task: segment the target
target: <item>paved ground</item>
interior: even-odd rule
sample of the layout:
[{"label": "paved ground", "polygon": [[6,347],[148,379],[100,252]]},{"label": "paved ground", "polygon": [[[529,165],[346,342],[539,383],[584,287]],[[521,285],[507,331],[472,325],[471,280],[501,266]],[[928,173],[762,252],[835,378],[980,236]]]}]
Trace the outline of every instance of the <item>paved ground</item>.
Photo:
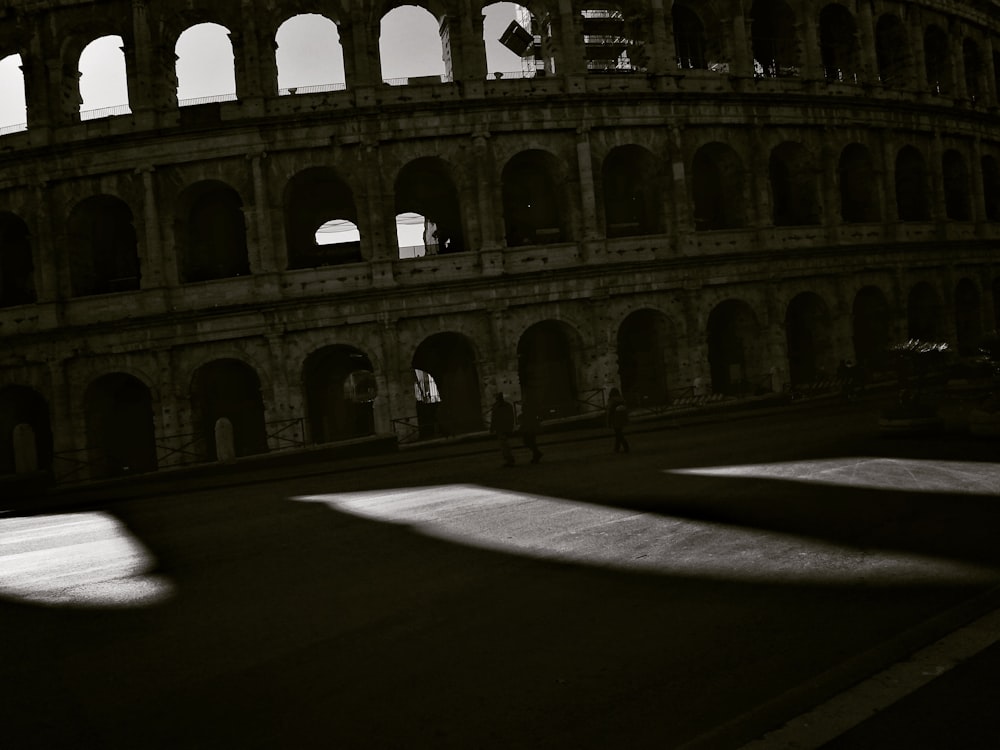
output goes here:
[{"label": "paved ground", "polygon": [[[614,455],[608,437],[591,432],[543,437],[544,462],[504,470],[489,445],[456,445],[345,464],[266,470],[104,489],[85,498],[93,505],[43,515],[0,515],[0,688],[5,747],[247,747],[478,748],[737,747],[755,740],[799,748],[793,720],[996,607],[994,588],[1000,581],[998,444],[952,435],[931,439],[879,438],[875,430],[876,402],[793,407],[747,418],[635,428],[631,455]],[[831,740],[837,748],[894,746],[867,743],[881,729],[869,722]],[[962,665],[993,667],[993,648]]]}]

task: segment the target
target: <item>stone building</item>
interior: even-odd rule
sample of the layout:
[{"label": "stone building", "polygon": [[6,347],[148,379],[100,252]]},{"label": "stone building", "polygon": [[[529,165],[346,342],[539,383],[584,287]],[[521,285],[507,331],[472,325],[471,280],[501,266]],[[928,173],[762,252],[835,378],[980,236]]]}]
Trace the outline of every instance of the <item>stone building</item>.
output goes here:
[{"label": "stone building", "polygon": [[[889,343],[911,337],[945,340],[967,353],[1000,318],[1000,5],[990,0],[665,0],[527,3],[523,70],[498,75],[486,68],[481,3],[429,0],[425,9],[439,24],[445,75],[385,83],[379,53],[379,20],[394,5],[326,0],[32,0],[0,0],[0,58],[20,55],[28,122],[0,134],[0,476],[39,467],[65,482],[216,460],[216,426],[226,417],[238,456],[395,434],[402,440],[480,430],[494,392],[536,401],[555,418],[591,409],[614,384],[635,404],[666,405],[699,390],[732,397],[830,376],[842,358],[880,369]],[[297,90],[280,89],[275,38],[282,23],[300,14],[317,14],[336,28],[346,82]],[[182,32],[202,22],[222,25],[231,35],[235,92],[204,102],[177,101],[176,48]],[[129,106],[101,112],[81,111],[79,59],[89,43],[107,36],[121,37]],[[424,220],[424,247],[400,249],[395,224],[404,213]]]}]

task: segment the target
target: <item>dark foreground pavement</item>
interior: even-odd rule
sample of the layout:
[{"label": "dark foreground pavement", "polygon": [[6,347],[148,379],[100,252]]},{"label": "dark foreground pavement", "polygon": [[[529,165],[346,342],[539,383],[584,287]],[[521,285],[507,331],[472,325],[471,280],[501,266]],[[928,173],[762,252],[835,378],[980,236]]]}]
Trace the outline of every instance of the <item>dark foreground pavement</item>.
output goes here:
[{"label": "dark foreground pavement", "polygon": [[734,748],[758,741],[768,747],[1000,747],[995,721],[997,648],[989,646],[950,664],[946,655],[916,670],[940,675],[895,692],[893,702],[853,699],[855,722],[832,736],[795,725],[834,719],[824,706],[997,609],[1000,566],[997,445],[956,434],[917,440],[876,436],[873,403],[783,409],[741,419],[634,427],[632,455],[613,455],[607,437],[590,432],[543,437],[544,462],[504,470],[490,445],[456,445],[354,462],[114,486],[62,498],[79,504],[54,513],[0,515],[0,704],[3,747],[188,748],[598,748],[643,747]]}]

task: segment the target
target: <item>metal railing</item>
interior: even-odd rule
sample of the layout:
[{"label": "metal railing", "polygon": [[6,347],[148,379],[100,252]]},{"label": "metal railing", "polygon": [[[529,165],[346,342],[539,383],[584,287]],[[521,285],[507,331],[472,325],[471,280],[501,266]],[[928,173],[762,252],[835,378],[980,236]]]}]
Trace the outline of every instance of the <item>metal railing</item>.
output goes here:
[{"label": "metal railing", "polygon": [[[158,466],[168,465],[173,456],[180,456],[180,461],[174,465],[185,466],[194,463],[201,463],[213,460],[204,447],[196,448],[198,444],[204,441],[204,433],[189,433],[169,437],[156,441]],[[175,442],[181,442],[179,446],[168,445],[168,441]]]},{"label": "metal railing", "polygon": [[305,448],[304,418],[294,418],[292,419],[270,422],[265,425],[267,439],[275,444],[273,450],[281,450],[291,448]]},{"label": "metal railing", "polygon": [[19,123],[0,127],[0,137],[15,133],[27,131],[28,127],[27,122],[23,123]]},{"label": "metal railing", "polygon": [[96,109],[80,111],[80,121],[87,121],[109,117],[132,114],[129,104],[123,104]]},{"label": "metal railing", "polygon": [[290,96],[317,93],[323,93],[348,90],[346,83],[331,83],[329,84],[324,84],[294,87],[280,88],[278,92],[279,96]]},{"label": "metal railing", "polygon": [[178,100],[178,106],[181,107],[195,106],[205,104],[238,101],[238,97],[236,93],[223,94],[201,97],[182,99]]}]

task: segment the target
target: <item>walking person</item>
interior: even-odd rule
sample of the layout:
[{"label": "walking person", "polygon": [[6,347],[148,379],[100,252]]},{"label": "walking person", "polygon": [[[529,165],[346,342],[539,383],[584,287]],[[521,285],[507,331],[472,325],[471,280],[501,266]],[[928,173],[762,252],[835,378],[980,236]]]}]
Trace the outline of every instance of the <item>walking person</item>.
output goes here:
[{"label": "walking person", "polygon": [[611,388],[607,408],[607,423],[614,433],[614,450],[617,454],[620,450],[629,453],[629,444],[624,435],[624,429],[628,422],[628,410],[624,399],[618,388]]},{"label": "walking person", "polygon": [[503,393],[498,391],[491,412],[490,433],[496,435],[504,462],[502,466],[513,466],[515,462],[510,442],[510,438],[515,428],[515,415],[513,405],[504,399]]},{"label": "walking person", "polygon": [[522,406],[520,421],[520,433],[524,446],[529,449],[532,453],[531,463],[536,464],[541,460],[543,454],[539,449],[537,443],[537,436],[541,429],[541,415],[532,402],[526,400]]}]

